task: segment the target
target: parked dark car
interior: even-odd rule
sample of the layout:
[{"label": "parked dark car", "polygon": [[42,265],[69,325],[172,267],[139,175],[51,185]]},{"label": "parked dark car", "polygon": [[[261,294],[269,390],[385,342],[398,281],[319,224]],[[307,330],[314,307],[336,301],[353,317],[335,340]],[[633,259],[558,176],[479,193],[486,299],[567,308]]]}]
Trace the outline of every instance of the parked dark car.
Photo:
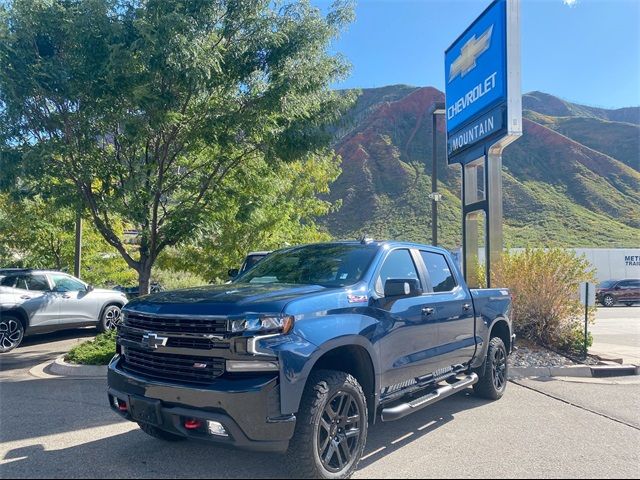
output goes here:
[{"label": "parked dark car", "polygon": [[[397,420],[472,386],[479,397],[498,400],[507,389],[507,360],[514,342],[510,317],[511,297],[507,289],[469,289],[451,255],[444,249],[402,242],[365,241],[304,245],[274,252],[229,284],[160,293],[132,300],[123,310],[123,322],[118,326],[117,353],[108,368],[108,401],[112,409],[153,437],[164,440],[198,439],[263,451],[289,451],[286,461],[298,478],[347,478],[354,472],[363,453],[370,424]],[[464,448],[464,437],[452,449]]]},{"label": "parked dark car", "polygon": [[622,303],[628,306],[632,306],[635,302],[640,302],[640,279],[625,279],[623,280],[611,280],[603,282],[598,285],[596,292],[596,300],[604,306],[611,307],[618,303]]},{"label": "parked dark car", "polygon": [[[139,287],[140,286],[126,287],[120,285],[116,285],[113,289],[122,292],[126,295],[128,299],[136,298],[136,297],[140,296]],[[150,287],[150,293],[156,293],[164,291],[164,287],[157,282],[151,282]]]},{"label": "parked dark car", "polygon": [[229,278],[233,279],[243,274],[271,253],[270,251],[259,251],[255,252],[250,252],[245,258],[240,268],[241,269],[230,269],[228,272]]}]

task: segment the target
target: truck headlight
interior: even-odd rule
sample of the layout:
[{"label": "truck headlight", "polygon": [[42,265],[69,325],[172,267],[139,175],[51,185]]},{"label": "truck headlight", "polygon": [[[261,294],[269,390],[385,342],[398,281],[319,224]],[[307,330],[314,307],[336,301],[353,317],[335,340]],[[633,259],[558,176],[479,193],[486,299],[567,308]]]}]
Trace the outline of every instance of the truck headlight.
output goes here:
[{"label": "truck headlight", "polygon": [[263,315],[248,315],[242,318],[231,321],[231,329],[232,333],[257,333],[261,334],[276,333],[288,333],[292,330],[294,323],[294,317],[290,315],[268,314]]}]

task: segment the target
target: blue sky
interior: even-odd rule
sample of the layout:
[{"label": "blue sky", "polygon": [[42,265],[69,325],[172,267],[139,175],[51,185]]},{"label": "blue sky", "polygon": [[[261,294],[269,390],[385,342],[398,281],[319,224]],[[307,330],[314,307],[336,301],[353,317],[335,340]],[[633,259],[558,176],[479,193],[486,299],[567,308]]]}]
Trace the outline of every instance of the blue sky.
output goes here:
[{"label": "blue sky", "polygon": [[[640,0],[521,0],[522,60],[523,92],[538,90],[553,94],[568,100],[594,106],[609,107],[640,106]],[[353,66],[351,77],[335,86],[339,88],[372,87],[401,83],[420,86],[431,85],[443,90],[444,84],[443,52],[478,14],[489,4],[491,0],[358,0],[356,20],[331,48],[346,55]],[[330,0],[314,0],[314,4],[325,8]]]}]

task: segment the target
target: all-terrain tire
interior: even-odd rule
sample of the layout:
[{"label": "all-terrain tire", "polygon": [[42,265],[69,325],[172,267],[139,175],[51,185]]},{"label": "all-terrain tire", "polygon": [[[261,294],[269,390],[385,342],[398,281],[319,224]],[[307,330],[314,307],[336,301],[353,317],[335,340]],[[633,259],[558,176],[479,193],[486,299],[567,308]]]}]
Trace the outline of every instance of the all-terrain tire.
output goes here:
[{"label": "all-terrain tire", "polygon": [[[368,423],[368,415],[366,398],[360,385],[354,377],[344,372],[328,370],[318,370],[309,377],[301,402],[295,432],[290,444],[288,457],[292,473],[298,478],[312,478],[335,479],[349,478],[355,471],[362,456],[366,442]],[[337,416],[332,416],[332,412],[338,412]]]},{"label": "all-terrain tire", "polygon": [[508,358],[506,348],[501,338],[497,337],[493,337],[490,341],[486,358],[484,364],[478,372],[479,380],[473,387],[476,395],[482,398],[493,400],[497,400],[501,398],[505,392],[508,381],[508,366],[507,362]]}]

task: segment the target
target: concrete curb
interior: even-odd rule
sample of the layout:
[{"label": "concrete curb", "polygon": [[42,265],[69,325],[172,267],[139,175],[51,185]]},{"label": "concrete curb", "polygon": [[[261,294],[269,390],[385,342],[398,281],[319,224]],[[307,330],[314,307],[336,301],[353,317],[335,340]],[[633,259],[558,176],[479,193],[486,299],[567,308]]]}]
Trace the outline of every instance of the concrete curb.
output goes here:
[{"label": "concrete curb", "polygon": [[556,367],[515,367],[509,368],[509,378],[537,377],[580,377],[584,378],[591,377],[603,377],[635,375],[640,375],[640,367],[632,365],[599,366],[574,365],[576,366]]},{"label": "concrete curb", "polygon": [[107,366],[101,366],[83,365],[71,364],[64,361],[64,356],[60,356],[54,361],[47,370],[50,373],[56,375],[70,377],[106,377],[107,373]]}]

